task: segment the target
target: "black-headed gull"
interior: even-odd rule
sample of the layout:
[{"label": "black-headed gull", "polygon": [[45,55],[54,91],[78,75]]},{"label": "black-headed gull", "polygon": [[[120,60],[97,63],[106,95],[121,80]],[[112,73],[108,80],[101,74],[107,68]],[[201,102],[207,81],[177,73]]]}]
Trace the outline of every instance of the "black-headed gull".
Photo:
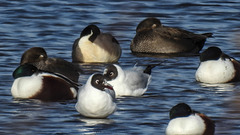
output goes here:
[{"label": "black-headed gull", "polygon": [[148,66],[145,70],[139,67],[134,66],[134,67],[128,70],[123,70],[119,65],[114,64],[107,66],[104,70],[104,75],[107,79],[107,82],[112,85],[115,91],[117,97],[120,96],[140,96],[144,94],[147,90],[149,84],[151,80],[151,69],[155,66]]},{"label": "black-headed gull", "polygon": [[76,104],[75,107],[78,112],[82,115],[86,117],[95,118],[105,118],[114,113],[117,107],[116,103],[115,102],[115,93],[112,86],[106,82],[105,77],[101,74],[94,74],[90,76],[86,83],[86,84],[81,87],[80,88],[78,95],[78,99]]}]

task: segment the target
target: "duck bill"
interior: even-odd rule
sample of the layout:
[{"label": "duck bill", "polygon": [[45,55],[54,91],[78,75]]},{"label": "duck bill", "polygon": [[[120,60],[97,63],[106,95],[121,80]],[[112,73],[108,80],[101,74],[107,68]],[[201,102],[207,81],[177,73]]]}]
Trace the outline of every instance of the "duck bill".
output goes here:
[{"label": "duck bill", "polygon": [[106,88],[110,90],[114,90],[112,84],[111,86],[108,82],[107,84],[107,81],[104,82],[105,88]]}]

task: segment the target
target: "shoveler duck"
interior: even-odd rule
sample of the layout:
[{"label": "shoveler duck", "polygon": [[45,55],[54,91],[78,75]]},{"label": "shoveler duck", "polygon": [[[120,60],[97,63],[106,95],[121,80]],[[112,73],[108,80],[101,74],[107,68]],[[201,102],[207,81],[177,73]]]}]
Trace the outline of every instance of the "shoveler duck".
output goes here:
[{"label": "shoveler duck", "polygon": [[57,73],[49,72],[37,69],[36,67],[30,64],[23,64],[25,65],[20,65],[13,73],[14,81],[12,85],[11,90],[12,95],[14,98],[31,99],[37,99],[49,101],[60,100],[74,99],[77,95],[78,84],[77,84],[66,77],[62,75]]},{"label": "shoveler duck", "polygon": [[195,111],[190,108],[190,106],[184,103],[180,103],[176,105],[170,110],[170,121],[166,129],[166,135],[214,135],[215,129],[215,125],[213,121],[210,118],[203,114]]},{"label": "shoveler duck", "polygon": [[222,51],[220,48],[216,47],[210,47],[205,50],[205,51],[201,53],[200,58],[200,64],[195,74],[195,77],[197,81],[205,83],[224,83],[236,81],[240,81],[240,64],[238,61],[222,52]]}]

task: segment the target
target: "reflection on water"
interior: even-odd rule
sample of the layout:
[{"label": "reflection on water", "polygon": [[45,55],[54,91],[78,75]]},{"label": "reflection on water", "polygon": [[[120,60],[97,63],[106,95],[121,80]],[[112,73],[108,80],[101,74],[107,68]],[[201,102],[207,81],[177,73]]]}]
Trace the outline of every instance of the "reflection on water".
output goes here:
[{"label": "reflection on water", "polygon": [[218,84],[211,84],[203,83],[199,83],[201,87],[204,87],[209,89],[207,90],[217,91],[215,92],[228,91],[234,91],[235,89],[235,84],[234,83],[230,83]]},{"label": "reflection on water", "polygon": [[86,118],[82,118],[78,120],[85,123],[85,126],[96,126],[102,124],[110,124],[114,123],[114,120],[110,119],[96,119]]},{"label": "reflection on water", "polygon": [[230,109],[228,109],[228,111],[231,115],[233,113],[237,115],[237,117],[240,117],[240,87],[238,87],[237,90],[236,89],[231,97],[229,97],[228,103],[228,107],[229,105]]},{"label": "reflection on water", "polygon": [[[94,134],[101,133],[97,130],[96,126],[97,127],[101,129],[105,129],[105,130],[115,123],[115,121],[111,119],[98,119],[84,118],[80,118],[78,119],[80,123],[76,124],[76,128],[77,127],[79,132],[87,134]],[[103,133],[104,133],[104,131],[100,131]],[[106,133],[110,133],[112,132],[106,132]],[[114,133],[112,131],[113,135]]]}]

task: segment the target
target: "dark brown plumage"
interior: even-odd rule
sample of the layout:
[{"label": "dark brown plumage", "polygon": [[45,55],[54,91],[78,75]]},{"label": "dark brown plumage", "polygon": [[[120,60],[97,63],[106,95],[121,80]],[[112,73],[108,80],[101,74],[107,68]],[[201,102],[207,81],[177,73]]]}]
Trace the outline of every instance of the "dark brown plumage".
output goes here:
[{"label": "dark brown plumage", "polygon": [[20,65],[26,64],[31,64],[37,67],[37,68],[41,70],[48,71],[52,72],[59,73],[67,77],[73,81],[77,83],[78,81],[79,76],[82,71],[81,69],[76,67],[74,64],[62,59],[58,58],[50,58],[48,57],[46,52],[43,48],[39,47],[34,47],[25,51],[21,59]]},{"label": "dark brown plumage", "polygon": [[136,34],[131,43],[130,47],[132,52],[137,53],[144,53],[165,54],[186,53],[198,53],[203,47],[207,37],[213,36],[212,35],[212,33],[199,34],[195,34],[191,32],[177,28],[163,26],[159,20],[155,18],[148,18],[144,20],[137,26],[136,33]]}]

